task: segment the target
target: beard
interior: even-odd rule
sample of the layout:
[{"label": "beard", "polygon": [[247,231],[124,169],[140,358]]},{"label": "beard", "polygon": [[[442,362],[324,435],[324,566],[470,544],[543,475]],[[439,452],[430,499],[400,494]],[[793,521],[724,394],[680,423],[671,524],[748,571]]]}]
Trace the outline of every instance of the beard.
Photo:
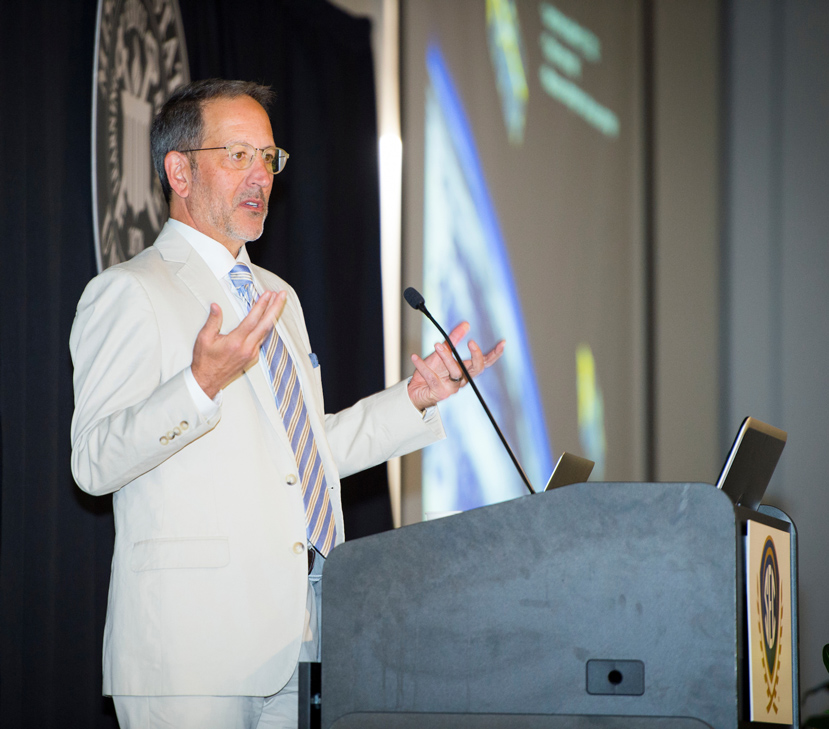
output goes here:
[{"label": "beard", "polygon": [[[232,203],[228,208],[225,203],[217,200],[210,206],[207,212],[207,218],[212,227],[232,239],[242,242],[254,241],[261,237],[268,210],[268,202],[261,190],[248,191],[235,196]],[[248,211],[239,205],[245,200],[254,198],[260,201],[263,206],[262,210]]]},{"label": "beard", "polygon": [[[233,240],[243,244],[261,237],[268,210],[268,197],[261,188],[256,187],[237,193],[229,205],[219,190],[214,189],[203,183],[196,172],[193,180],[195,192],[200,201],[197,205],[200,212],[199,217],[209,225],[217,239]],[[258,210],[248,210],[240,203],[252,199],[260,201],[262,208]]]}]

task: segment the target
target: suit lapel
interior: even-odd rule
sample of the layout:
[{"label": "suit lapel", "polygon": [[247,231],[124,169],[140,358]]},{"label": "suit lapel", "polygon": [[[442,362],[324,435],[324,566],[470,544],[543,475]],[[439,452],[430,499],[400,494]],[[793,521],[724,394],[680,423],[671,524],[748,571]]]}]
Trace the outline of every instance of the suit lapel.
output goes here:
[{"label": "suit lapel", "polygon": [[222,307],[223,317],[221,332],[225,334],[238,326],[240,320],[220,283],[213,274],[208,265],[188,242],[174,228],[166,226],[154,245],[158,248],[162,256],[174,269],[177,276],[200,303],[207,314],[211,303],[216,302]]}]

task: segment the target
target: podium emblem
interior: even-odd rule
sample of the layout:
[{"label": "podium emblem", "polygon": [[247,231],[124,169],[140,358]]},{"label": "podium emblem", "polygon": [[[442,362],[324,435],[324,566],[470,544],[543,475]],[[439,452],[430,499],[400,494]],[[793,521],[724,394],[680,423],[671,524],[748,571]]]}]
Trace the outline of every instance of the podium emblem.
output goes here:
[{"label": "podium emblem", "polygon": [[749,519],[747,523],[746,556],[746,601],[748,634],[750,711],[749,721],[791,725],[793,720],[795,695],[794,691],[792,598],[791,589],[791,533]]},{"label": "podium emblem", "polygon": [[759,631],[763,661],[763,673],[766,686],[766,712],[778,713],[778,690],[780,679],[781,653],[781,645],[783,634],[783,604],[781,598],[781,584],[779,564],[773,538],[769,534],[763,545],[759,573],[757,577],[757,611],[760,620]]},{"label": "podium emblem", "polygon": [[774,679],[778,666],[779,630],[783,630],[780,618],[780,591],[779,570],[776,552],[772,538],[768,537],[764,544],[760,578],[760,586],[762,629],[765,656],[770,679]]}]

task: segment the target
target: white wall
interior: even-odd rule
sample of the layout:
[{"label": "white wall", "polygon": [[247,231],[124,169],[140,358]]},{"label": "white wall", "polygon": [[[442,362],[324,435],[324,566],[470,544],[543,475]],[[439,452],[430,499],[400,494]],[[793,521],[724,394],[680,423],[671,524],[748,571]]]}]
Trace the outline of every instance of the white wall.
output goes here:
[{"label": "white wall", "polygon": [[[726,125],[724,259],[724,399],[722,447],[743,416],[751,414],[785,429],[790,437],[765,500],[789,513],[798,529],[800,556],[800,622],[801,690],[807,689],[829,678],[821,660],[821,647],[829,641],[829,527],[829,443],[829,373],[829,225],[829,4],[822,2],[733,1],[727,4]],[[804,716],[829,707],[826,693],[806,703]]]},{"label": "white wall", "polygon": [[714,482],[722,464],[717,425],[719,394],[719,189],[719,100],[718,4],[712,0],[662,0],[654,3],[653,103],[654,127],[654,257],[655,381],[654,478],[658,481],[691,481]]}]

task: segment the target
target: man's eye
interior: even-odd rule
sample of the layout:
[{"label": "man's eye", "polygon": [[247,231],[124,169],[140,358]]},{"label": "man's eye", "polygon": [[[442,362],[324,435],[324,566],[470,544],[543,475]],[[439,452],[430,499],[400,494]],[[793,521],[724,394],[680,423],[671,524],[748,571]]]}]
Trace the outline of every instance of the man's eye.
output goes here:
[{"label": "man's eye", "polygon": [[232,151],[231,154],[231,159],[238,162],[245,161],[247,157],[246,151]]}]

